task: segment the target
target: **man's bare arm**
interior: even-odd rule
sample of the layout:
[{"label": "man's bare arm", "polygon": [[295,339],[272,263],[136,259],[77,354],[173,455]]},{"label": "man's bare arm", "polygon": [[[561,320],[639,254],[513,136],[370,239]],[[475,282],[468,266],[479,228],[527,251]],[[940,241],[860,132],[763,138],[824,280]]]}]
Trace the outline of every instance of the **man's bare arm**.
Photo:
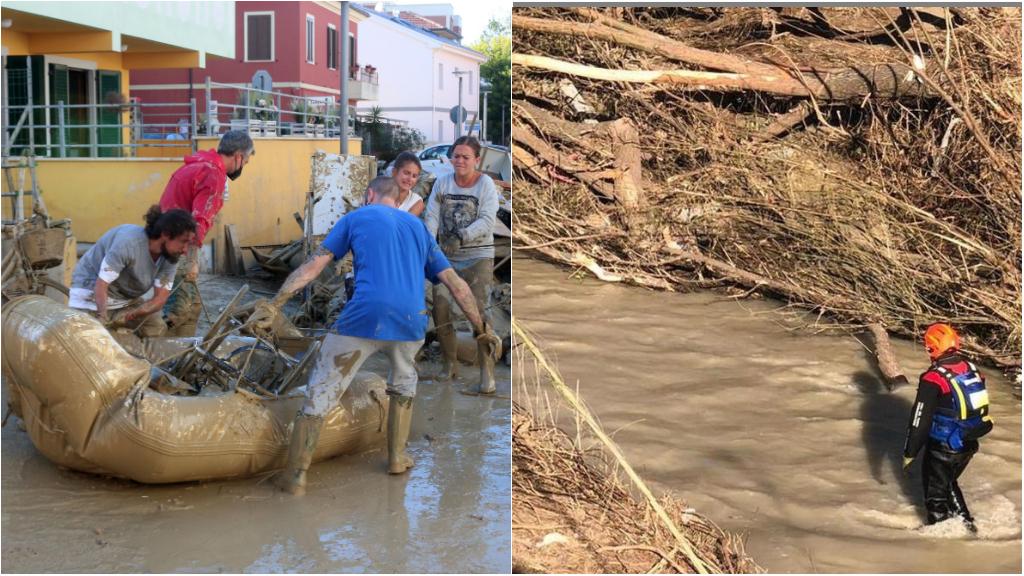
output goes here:
[{"label": "man's bare arm", "polygon": [[146,316],[162,309],[169,297],[170,291],[165,288],[154,287],[154,297],[128,312],[125,316],[125,320],[132,320]]},{"label": "man's bare arm", "polygon": [[485,329],[481,314],[477,307],[476,303],[469,285],[451,268],[447,268],[438,275],[439,279],[448,289],[458,305],[473,326],[476,334],[484,333]]},{"label": "man's bare arm", "polygon": [[272,304],[277,307],[283,307],[292,296],[319,276],[319,275],[334,258],[333,253],[321,246],[307,261],[289,275],[274,298]]},{"label": "man's bare arm", "polygon": [[94,297],[98,316],[103,319],[106,319],[107,315],[108,295],[108,289],[109,283],[99,278],[97,278],[94,288]]},{"label": "man's bare arm", "polygon": [[195,282],[198,278],[200,262],[199,247],[193,244],[188,249],[184,264],[188,268],[185,268],[186,272],[186,281]]}]

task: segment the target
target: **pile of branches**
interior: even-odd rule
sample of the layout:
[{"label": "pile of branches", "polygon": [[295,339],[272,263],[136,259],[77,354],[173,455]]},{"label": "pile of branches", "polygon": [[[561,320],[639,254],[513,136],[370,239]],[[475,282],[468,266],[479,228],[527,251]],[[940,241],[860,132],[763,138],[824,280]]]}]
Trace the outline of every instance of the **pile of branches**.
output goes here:
[{"label": "pile of branches", "polygon": [[519,247],[559,262],[588,268],[602,278],[668,290],[729,286],[781,298],[831,317],[844,329],[879,324],[892,333],[916,338],[930,322],[947,321],[962,330],[968,351],[1006,368],[1021,367],[1021,10],[1017,8],[658,8],[515,8],[513,16],[513,133],[517,203],[513,228]]},{"label": "pile of branches", "polygon": [[[681,552],[675,538],[647,505],[634,498],[601,452],[583,453],[566,433],[550,424],[539,422],[525,409],[513,403],[513,571],[543,573],[693,573],[698,571]],[[761,570],[744,554],[742,543],[736,536],[728,534],[669,496],[661,498],[661,506],[672,516],[707,571],[718,573],[753,573]]]}]

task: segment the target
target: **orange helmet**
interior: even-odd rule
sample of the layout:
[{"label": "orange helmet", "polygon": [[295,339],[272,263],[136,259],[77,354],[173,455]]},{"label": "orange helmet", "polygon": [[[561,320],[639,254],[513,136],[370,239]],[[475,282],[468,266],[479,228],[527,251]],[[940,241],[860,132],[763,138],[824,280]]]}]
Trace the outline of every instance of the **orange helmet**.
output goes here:
[{"label": "orange helmet", "polygon": [[959,350],[961,346],[960,338],[956,331],[947,324],[941,323],[937,323],[929,326],[926,330],[924,336],[924,345],[932,361],[951,349]]}]

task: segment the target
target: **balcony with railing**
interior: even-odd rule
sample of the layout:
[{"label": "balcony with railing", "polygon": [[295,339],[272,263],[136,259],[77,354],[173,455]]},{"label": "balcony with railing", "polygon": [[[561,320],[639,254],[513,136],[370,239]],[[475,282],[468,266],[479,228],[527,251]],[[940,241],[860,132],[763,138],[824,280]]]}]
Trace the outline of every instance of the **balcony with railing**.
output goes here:
[{"label": "balcony with railing", "polygon": [[378,100],[379,82],[377,69],[371,65],[361,66],[357,64],[351,66],[349,71],[348,98],[356,100]]}]

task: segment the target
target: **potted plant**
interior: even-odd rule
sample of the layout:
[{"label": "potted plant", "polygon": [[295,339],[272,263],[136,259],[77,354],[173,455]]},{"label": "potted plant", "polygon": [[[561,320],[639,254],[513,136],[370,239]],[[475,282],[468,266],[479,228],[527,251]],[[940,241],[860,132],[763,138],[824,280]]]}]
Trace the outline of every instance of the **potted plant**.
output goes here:
[{"label": "potted plant", "polygon": [[315,125],[323,122],[322,115],[322,111],[317,108],[315,104],[305,99],[295,99],[292,103],[291,108],[296,116],[297,124],[302,127],[302,132],[307,135],[316,133]]}]

